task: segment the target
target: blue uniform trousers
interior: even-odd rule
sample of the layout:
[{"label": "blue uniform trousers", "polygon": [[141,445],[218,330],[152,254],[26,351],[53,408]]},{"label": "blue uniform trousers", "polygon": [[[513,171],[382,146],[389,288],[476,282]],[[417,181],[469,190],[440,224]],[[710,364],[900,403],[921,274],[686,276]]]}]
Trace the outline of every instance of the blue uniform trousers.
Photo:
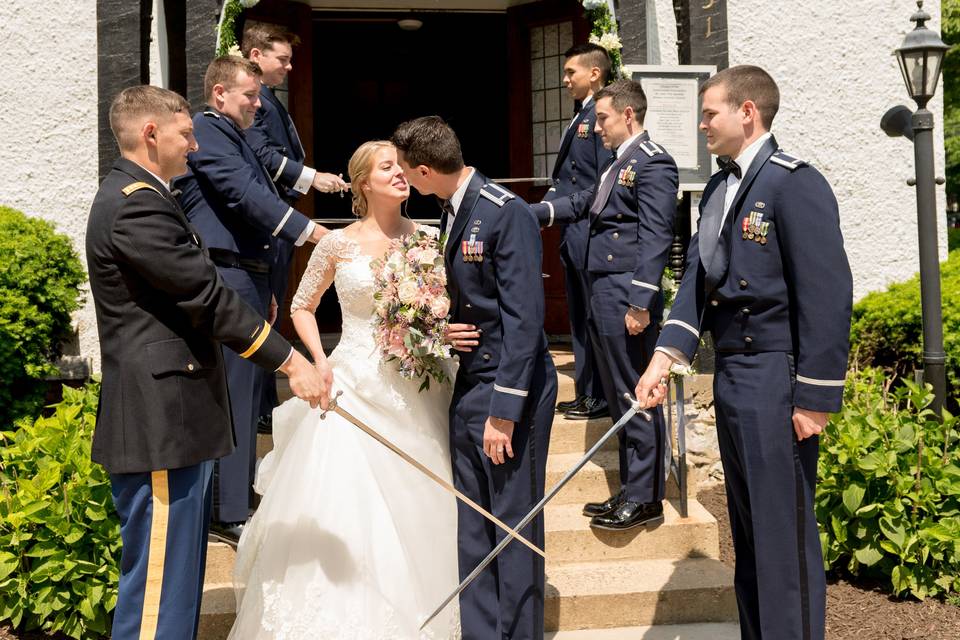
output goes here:
[{"label": "blue uniform trousers", "polygon": [[[512,440],[514,456],[501,465],[493,465],[483,451],[484,424],[488,416],[493,383],[466,376],[459,376],[450,410],[452,463],[455,486],[508,525],[515,526],[544,495],[546,461],[557,390],[555,371],[547,355],[535,370],[525,414],[515,428]],[[544,559],[514,541],[495,560],[459,597],[463,640],[542,640],[544,632]],[[458,550],[460,579],[465,578],[505,536],[503,532],[463,503],[458,501]],[[541,548],[545,538],[542,512],[521,534]]]},{"label": "blue uniform trousers", "polygon": [[819,439],[814,437],[797,442],[792,423],[792,402],[795,371],[792,354],[781,352],[737,353],[717,353],[714,386],[717,426],[736,558],[735,583],[742,637],[748,639],[795,640],[823,640],[825,632],[825,576],[813,502],[816,482]]},{"label": "blue uniform trousers", "polygon": [[589,220],[586,219],[563,226],[560,248],[560,257],[563,264],[575,370],[575,392],[578,397],[585,396],[597,399],[605,399],[602,384],[596,370],[595,357],[588,330],[589,284],[585,269]]},{"label": "blue uniform trousers", "polygon": [[162,640],[183,640],[196,637],[199,619],[206,555],[208,526],[210,519],[212,460],[188,467],[150,472],[110,475],[113,501],[120,519],[122,544],[119,587],[112,632],[113,640],[136,640],[143,638]]},{"label": "blue uniform trousers", "polygon": [[[236,440],[236,448],[233,453],[217,460],[214,478],[214,521],[228,523],[245,521],[249,515],[256,454],[256,423],[259,413],[265,371],[249,360],[242,358],[230,349],[223,347],[222,352]],[[268,274],[258,274],[235,268],[217,267],[226,285],[237,291],[246,302],[266,318],[271,294]]]},{"label": "blue uniform trousers", "polygon": [[[659,334],[658,328],[654,322],[640,335],[630,335],[626,330],[624,319],[627,309],[633,273],[589,273],[590,291],[590,309],[589,328],[596,355],[597,367],[613,419],[618,420],[631,405],[623,396],[625,392],[634,395],[636,382],[645,370],[654,351]],[[666,434],[662,408],[658,407],[653,413],[653,421],[649,422],[639,416],[634,417],[618,432],[621,486],[627,500],[644,503],[658,502],[664,499],[665,493],[664,461],[666,441]]]}]

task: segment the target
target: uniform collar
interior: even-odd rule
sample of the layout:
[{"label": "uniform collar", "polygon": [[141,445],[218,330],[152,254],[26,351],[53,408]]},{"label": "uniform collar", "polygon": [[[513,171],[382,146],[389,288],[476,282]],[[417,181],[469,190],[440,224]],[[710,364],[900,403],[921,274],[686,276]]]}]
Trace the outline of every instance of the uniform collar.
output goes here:
[{"label": "uniform collar", "polygon": [[752,163],[759,153],[765,142],[772,137],[771,133],[767,132],[748,146],[737,158],[733,160],[741,168],[741,175],[746,175]]},{"label": "uniform collar", "polygon": [[454,217],[457,214],[462,203],[467,190],[476,171],[476,169],[471,167],[469,173],[467,174],[450,199],[450,203],[452,207]]},{"label": "uniform collar", "polygon": [[627,149],[629,145],[636,141],[639,138],[647,133],[645,130],[644,130],[637,133],[630,137],[617,147],[616,152],[617,159],[623,157],[623,152]]}]

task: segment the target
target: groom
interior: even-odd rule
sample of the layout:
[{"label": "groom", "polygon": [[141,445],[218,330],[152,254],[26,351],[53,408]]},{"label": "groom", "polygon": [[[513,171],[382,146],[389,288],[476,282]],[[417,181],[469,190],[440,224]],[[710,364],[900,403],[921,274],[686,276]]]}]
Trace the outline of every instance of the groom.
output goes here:
[{"label": "groom", "polygon": [[[450,410],[451,448],[455,486],[512,527],[543,497],[547,452],[557,390],[556,377],[543,329],[544,300],[541,276],[542,247],[538,225],[524,200],[492,183],[473,168],[464,166],[458,137],[440,117],[429,116],[402,123],[392,137],[407,180],[422,194],[433,194],[442,199],[441,233],[446,237],[445,255],[452,320],[450,339],[462,355]],[[543,638],[544,565],[542,559],[521,545],[512,544],[459,596],[463,640],[487,640],[494,638],[539,640]],[[463,580],[505,535],[476,512],[458,504],[459,569]],[[544,528],[542,514],[520,533],[538,545],[544,545]]]}]

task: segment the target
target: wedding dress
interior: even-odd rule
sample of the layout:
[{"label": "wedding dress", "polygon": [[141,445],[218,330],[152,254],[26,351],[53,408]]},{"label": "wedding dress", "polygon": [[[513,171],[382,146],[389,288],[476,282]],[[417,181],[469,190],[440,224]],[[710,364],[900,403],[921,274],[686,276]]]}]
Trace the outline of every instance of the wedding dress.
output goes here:
[{"label": "wedding dress", "polygon": [[[453,602],[421,633],[418,626],[458,584],[455,498],[369,436],[333,412],[321,421],[321,411],[294,397],[274,410],[274,450],[260,463],[255,488],[264,498],[240,539],[234,572],[239,612],[229,639],[311,640],[316,639],[361,640],[459,639],[459,611]],[[373,303],[374,283],[369,257],[339,229],[326,235],[315,248],[291,308],[315,309],[331,280],[335,284],[343,315],[342,338],[329,357],[342,407],[452,483],[448,423],[450,385],[433,382],[428,390],[417,392],[422,381],[401,378],[395,362],[383,362],[374,341]]]}]

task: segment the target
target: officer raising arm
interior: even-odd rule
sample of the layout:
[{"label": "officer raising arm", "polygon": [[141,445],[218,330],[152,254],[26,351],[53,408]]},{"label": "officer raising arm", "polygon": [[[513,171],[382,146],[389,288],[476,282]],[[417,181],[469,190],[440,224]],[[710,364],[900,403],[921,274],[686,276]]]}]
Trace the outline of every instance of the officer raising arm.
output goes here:
[{"label": "officer raising arm", "polygon": [[825,578],[813,506],[818,458],[818,439],[829,413],[840,410],[849,348],[852,281],[841,234],[837,201],[823,175],[806,163],[781,152],[769,131],[779,106],[779,91],[773,79],[759,67],[739,66],[721,71],[702,86],[702,129],[710,151],[720,157],[721,170],[712,177],[704,191],[698,232],[689,243],[687,269],[651,362],[636,388],[637,397],[645,407],[662,402],[671,365],[692,360],[703,331],[711,331],[716,346],[715,403],[719,442],[732,523],[737,564],[735,582],[743,638],[814,639],[824,638]]},{"label": "officer raising arm", "polygon": [[219,342],[262,367],[285,371],[295,394],[311,403],[326,405],[327,381],[231,289],[225,287],[194,231],[168,189],[170,179],[186,172],[187,154],[197,148],[186,100],[171,91],[149,86],[127,88],[116,97],[110,109],[110,123],[122,155],[103,182],[93,203],[86,234],[86,252],[91,289],[96,309],[102,359],[102,385],[91,457],[110,472],[113,498],[120,519],[123,544],[119,590],[113,627],[113,638],[195,637],[203,578],[212,460],[231,451],[235,445]]}]

